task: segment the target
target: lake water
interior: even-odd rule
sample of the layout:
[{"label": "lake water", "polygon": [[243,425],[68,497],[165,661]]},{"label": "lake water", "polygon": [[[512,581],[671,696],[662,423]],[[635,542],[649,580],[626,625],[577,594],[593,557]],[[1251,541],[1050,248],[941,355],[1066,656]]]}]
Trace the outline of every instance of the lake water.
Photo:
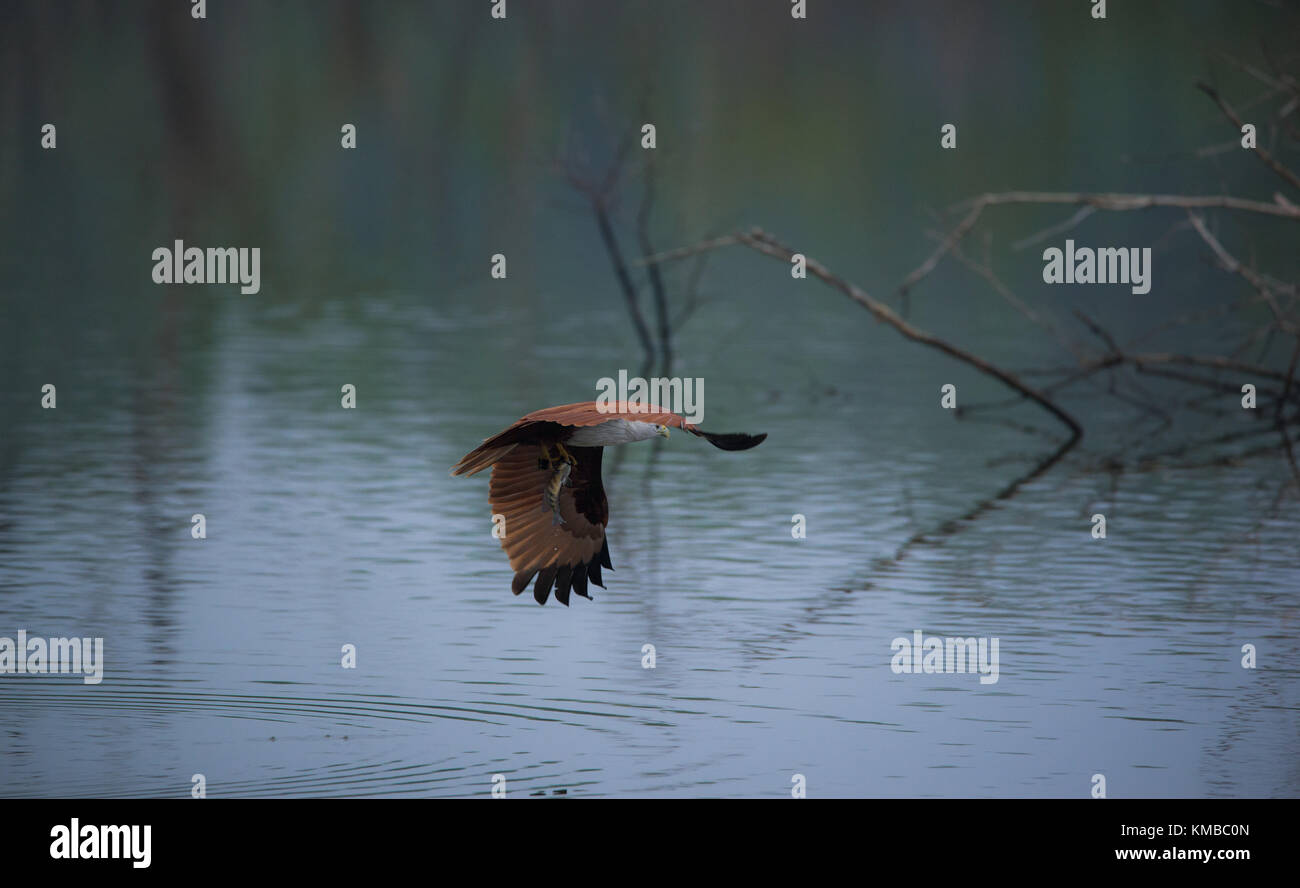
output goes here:
[{"label": "lake water", "polygon": [[[846,301],[824,326],[785,318],[787,334],[819,345],[816,364],[792,353],[769,360],[728,341],[705,349],[727,312],[707,310],[682,344],[706,385],[706,427],[770,434],[757,450],[726,454],[687,436],[633,446],[607,479],[611,507],[609,588],[568,608],[509,595],[510,569],[490,531],[485,476],[450,478],[446,470],[464,451],[531,408],[594,396],[595,367],[618,359],[613,349],[559,349],[560,323],[523,342],[508,314],[470,310],[442,317],[412,297],[388,294],[349,309],[331,303],[315,317],[267,316],[232,303],[201,373],[178,357],[150,380],[103,380],[93,353],[65,368],[56,412],[9,398],[17,463],[0,499],[0,613],[10,634],[104,636],[107,668],[99,686],[63,676],[0,679],[0,785],[6,795],[184,796],[200,772],[210,795],[461,796],[487,793],[499,772],[512,794],[785,795],[801,773],[811,795],[1086,795],[1100,772],[1111,796],[1296,795],[1298,529],[1293,508],[1269,516],[1277,485],[1257,481],[1260,466],[1097,475],[1076,455],[947,533],[935,532],[1005,486],[1051,447],[995,426],[958,422],[938,407],[938,379],[983,384],[902,344]],[[907,675],[890,670],[892,639],[927,634],[999,638],[999,681],[981,685],[978,675]],[[1243,643],[1256,644],[1263,669],[1240,668]],[[342,383],[358,385],[358,410],[339,408]],[[1108,538],[1092,540],[1089,517],[1108,515]],[[206,515],[207,539],[191,539],[190,515]],[[85,384],[103,397],[87,412],[77,391]],[[341,668],[342,645],[357,646],[357,668]],[[807,539],[792,539],[792,514],[807,518]],[[656,646],[656,668],[641,667],[644,644]],[[370,315],[360,336],[350,311]]]},{"label": "lake water", "polygon": [[[802,774],[809,796],[1089,796],[1100,773],[1109,796],[1300,796],[1300,497],[1281,449],[1243,456],[1270,436],[1144,461],[1193,439],[1267,426],[1265,412],[1240,410],[1237,375],[1196,410],[1172,410],[1188,393],[1171,379],[1098,374],[1059,394],[1088,430],[1080,445],[1042,473],[1032,470],[1064,440],[1058,424],[1031,405],[958,417],[940,406],[940,386],[956,384],[961,407],[1006,399],[1005,390],[946,357],[905,341],[839,294],[739,246],[715,253],[699,282],[700,307],[676,330],[674,374],[704,379],[705,429],[769,434],[758,449],[727,454],[685,434],[607,454],[609,588],[565,607],[510,595],[511,569],[492,534],[486,476],[448,477],[459,457],[528,411],[595,397],[597,381],[643,361],[590,211],[556,171],[557,153],[604,169],[622,132],[656,123],[654,248],[664,249],[759,224],[902,310],[895,288],[957,219],[936,212],[987,190],[1234,194],[1265,201],[1284,184],[1247,154],[1195,81],[1209,78],[1243,111],[1271,121],[1274,97],[1207,48],[1251,59],[1293,23],[1268,3],[1129,4],[1094,23],[1087,3],[814,3],[807,22],[738,2],[511,4],[507,23],[465,4],[230,3],[202,24],[143,4],[120,8],[17,3],[0,34],[7,86],[0,93],[0,637],[103,637],[105,677],[0,675],[0,796],[188,796],[195,774],[218,796],[486,796],[500,773],[511,796],[788,796]],[[1254,296],[1248,284],[1217,268],[1180,210],[1096,214],[1026,250],[1013,244],[1075,215],[1076,207],[992,208],[967,243],[1017,296],[1096,356],[1105,348],[1073,312],[1086,311],[1123,343],[1171,319]],[[1002,366],[1020,370],[1072,364],[1073,358],[974,274],[948,259],[909,296],[912,321]],[[1069,237],[1086,246],[1152,247],[1152,289],[1044,286],[1039,251]],[[152,283],[152,251],[175,241],[261,249],[261,291]],[[1257,304],[1151,337],[1143,349],[1226,354],[1285,370],[1286,343],[1251,336],[1269,315]],[[924,636],[998,639],[998,676],[895,673],[893,641]],[[1226,248],[1286,282],[1300,278],[1293,221],[1208,212]],[[637,146],[611,214],[624,249],[635,253],[643,152]],[[690,262],[670,269],[670,303],[682,313]],[[39,148],[40,125],[58,122],[58,149]],[[959,127],[955,151],[938,147],[945,122]],[[496,253],[510,258],[507,280],[488,276]],[[1260,128],[1260,141],[1282,152],[1286,134]],[[356,124],[357,149],[340,147],[341,124]],[[357,409],[340,408],[343,385],[356,385]],[[45,384],[57,386],[57,408],[39,406]]]}]

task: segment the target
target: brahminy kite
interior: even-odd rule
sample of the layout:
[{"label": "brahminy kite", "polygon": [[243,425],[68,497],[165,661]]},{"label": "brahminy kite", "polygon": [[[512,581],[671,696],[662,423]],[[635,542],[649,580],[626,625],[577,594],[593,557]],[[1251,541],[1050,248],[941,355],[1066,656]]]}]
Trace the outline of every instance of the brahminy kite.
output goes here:
[{"label": "brahminy kite", "polygon": [[528,414],[466,455],[451,469],[451,475],[471,475],[492,466],[488,498],[494,515],[504,516],[504,527],[500,539],[515,573],[511,591],[518,596],[536,576],[533,593],[538,604],[545,604],[553,588],[558,601],[568,606],[571,591],[588,599],[588,581],[604,588],[600,568],[612,568],[605,532],[609,511],[600,475],[603,447],[669,436],[669,426],[683,429],[726,451],[746,450],[760,444],[767,435],[709,433],[660,406],[588,401],[538,410]]}]

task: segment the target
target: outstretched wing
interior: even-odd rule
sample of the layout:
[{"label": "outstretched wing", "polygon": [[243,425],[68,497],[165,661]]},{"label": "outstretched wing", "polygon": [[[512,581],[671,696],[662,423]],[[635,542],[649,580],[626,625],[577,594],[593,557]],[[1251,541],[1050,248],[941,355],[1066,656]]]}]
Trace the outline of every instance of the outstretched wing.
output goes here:
[{"label": "outstretched wing", "polygon": [[522,444],[549,443],[566,440],[570,428],[595,426],[612,419],[623,418],[680,428],[706,440],[722,450],[745,450],[758,445],[766,438],[766,434],[754,435],[739,433],[715,433],[704,431],[680,416],[655,405],[638,405],[615,401],[605,406],[594,400],[542,409],[526,415],[464,456],[451,470],[451,475],[472,475],[497,463]]},{"label": "outstretched wing", "polygon": [[743,450],[757,446],[766,438],[766,434],[752,435],[741,433],[718,433],[708,432],[657,405],[641,405],[612,400],[607,406],[593,400],[539,410],[525,416],[503,434],[507,434],[523,423],[548,423],[572,427],[582,427],[598,425],[611,419],[622,418],[664,425],[682,429],[694,435],[704,438],[720,449],[732,451]]},{"label": "outstretched wing", "polygon": [[620,418],[665,425],[676,428],[683,428],[693,431],[695,427],[686,422],[684,418],[653,404],[645,405],[631,404],[621,401],[611,401],[606,404],[594,401],[586,401],[546,408],[527,414],[515,425],[532,422],[548,422],[571,427],[586,427],[598,425],[607,421]]},{"label": "outstretched wing", "polygon": [[464,456],[450,471],[453,476],[475,474],[493,465],[521,444],[554,443],[563,437],[564,427],[556,423],[532,421],[525,417],[501,432],[484,440],[482,444]]},{"label": "outstretched wing", "polygon": [[504,535],[501,540],[515,574],[511,590],[518,596],[535,576],[534,598],[544,605],[553,587],[558,601],[568,606],[571,591],[588,598],[588,581],[603,587],[601,566],[612,569],[604,531],[608,518],[608,507],[601,480],[602,447],[569,447],[576,462],[558,496],[559,524],[544,500],[544,491],[552,472],[538,465],[542,450],[538,444],[514,444],[494,463],[488,496],[494,514],[504,515]]}]

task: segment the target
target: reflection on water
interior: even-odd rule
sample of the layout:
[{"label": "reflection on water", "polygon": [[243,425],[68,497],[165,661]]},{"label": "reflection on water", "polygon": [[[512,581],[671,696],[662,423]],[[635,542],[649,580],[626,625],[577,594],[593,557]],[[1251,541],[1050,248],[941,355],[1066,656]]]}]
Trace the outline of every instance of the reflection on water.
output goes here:
[{"label": "reflection on water", "polygon": [[[845,310],[839,329],[819,331],[816,370],[736,349],[703,347],[721,317],[705,318],[682,338],[690,374],[707,378],[709,426],[770,433],[762,448],[734,455],[676,436],[650,461],[652,445],[634,445],[611,478],[610,588],[567,609],[509,595],[510,570],[490,532],[485,477],[449,478],[447,467],[482,438],[534,407],[592,396],[595,380],[620,366],[617,348],[556,349],[562,318],[522,341],[512,318],[473,310],[437,317],[414,295],[370,298],[364,328],[333,303],[314,317],[278,317],[231,302],[203,372],[164,352],[147,379],[99,378],[93,354],[62,370],[97,392],[92,408],[66,384],[57,412],[10,400],[12,458],[0,500],[0,618],[7,633],[105,636],[107,669],[101,686],[58,677],[0,679],[0,790],[6,795],[184,796],[201,772],[211,795],[465,795],[486,793],[499,772],[513,794],[785,794],[799,772],[813,795],[1084,795],[1093,773],[1106,773],[1111,796],[1297,794],[1297,523],[1259,465],[1097,476],[1075,455],[973,515],[1051,446],[926,408],[936,387],[909,354]],[[890,640],[913,632],[1000,638],[1000,681],[982,686],[975,675],[894,675]],[[881,350],[870,389],[860,386],[865,339]],[[1237,661],[1249,641],[1268,668],[1243,671]],[[1091,540],[1089,515],[1107,512],[1108,539]],[[357,384],[358,410],[337,407],[342,383]],[[206,515],[208,539],[190,539],[192,514]],[[342,645],[357,645],[357,669],[339,668]],[[807,516],[808,539],[791,539],[792,514]],[[642,645],[656,645],[657,669],[642,669]],[[592,322],[620,325],[616,306]]]}]

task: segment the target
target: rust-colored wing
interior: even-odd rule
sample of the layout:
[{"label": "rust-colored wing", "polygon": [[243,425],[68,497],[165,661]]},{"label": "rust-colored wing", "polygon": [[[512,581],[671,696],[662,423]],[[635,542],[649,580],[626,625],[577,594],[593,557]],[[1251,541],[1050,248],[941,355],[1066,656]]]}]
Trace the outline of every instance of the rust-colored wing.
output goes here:
[{"label": "rust-colored wing", "polygon": [[520,444],[552,444],[564,438],[564,426],[549,422],[537,422],[522,418],[501,432],[487,439],[480,445],[462,458],[451,470],[451,475],[472,475],[495,464]]},{"label": "rust-colored wing", "polygon": [[561,442],[567,437],[566,429],[597,425],[612,419],[622,418],[665,425],[676,428],[684,428],[696,434],[701,434],[681,417],[654,405],[643,408],[621,402],[613,402],[603,409],[594,401],[590,401],[547,408],[526,415],[501,432],[487,439],[479,446],[462,458],[451,470],[452,475],[472,475],[493,465],[521,443],[533,444]]},{"label": "rust-colored wing", "polygon": [[594,400],[547,408],[530,413],[496,435],[489,438],[459,461],[451,470],[451,475],[472,475],[495,464],[520,444],[553,443],[567,439],[567,429],[593,426],[618,418],[654,423],[683,429],[698,437],[703,437],[716,447],[728,451],[744,450],[756,446],[766,438],[766,434],[720,433],[707,432],[680,416],[655,405],[639,406],[616,401],[604,406]]},{"label": "rust-colored wing", "polygon": [[571,427],[585,427],[594,426],[613,419],[625,419],[664,425],[674,428],[681,428],[694,432],[697,427],[686,422],[684,418],[657,405],[638,405],[620,401],[611,401],[605,406],[594,400],[547,408],[527,414],[517,424],[531,422],[549,422]]},{"label": "rust-colored wing", "polygon": [[544,490],[552,476],[550,470],[538,466],[542,451],[538,444],[511,444],[507,453],[496,461],[491,476],[489,498],[493,514],[504,515],[504,535],[501,540],[515,574],[511,590],[518,596],[535,576],[534,598],[543,605],[553,588],[558,601],[567,606],[571,591],[588,598],[588,581],[603,587],[601,567],[612,568],[604,532],[609,512],[601,478],[601,447],[570,447],[576,462],[558,496],[560,524],[544,499]]},{"label": "rust-colored wing", "polygon": [[528,414],[515,425],[526,423],[549,423],[570,427],[593,426],[617,418],[653,423],[683,429],[698,437],[704,438],[720,449],[731,451],[745,450],[756,446],[766,439],[766,434],[752,435],[741,433],[718,433],[708,432],[657,405],[640,405],[619,401],[612,401],[605,405],[591,401],[547,408]]}]

